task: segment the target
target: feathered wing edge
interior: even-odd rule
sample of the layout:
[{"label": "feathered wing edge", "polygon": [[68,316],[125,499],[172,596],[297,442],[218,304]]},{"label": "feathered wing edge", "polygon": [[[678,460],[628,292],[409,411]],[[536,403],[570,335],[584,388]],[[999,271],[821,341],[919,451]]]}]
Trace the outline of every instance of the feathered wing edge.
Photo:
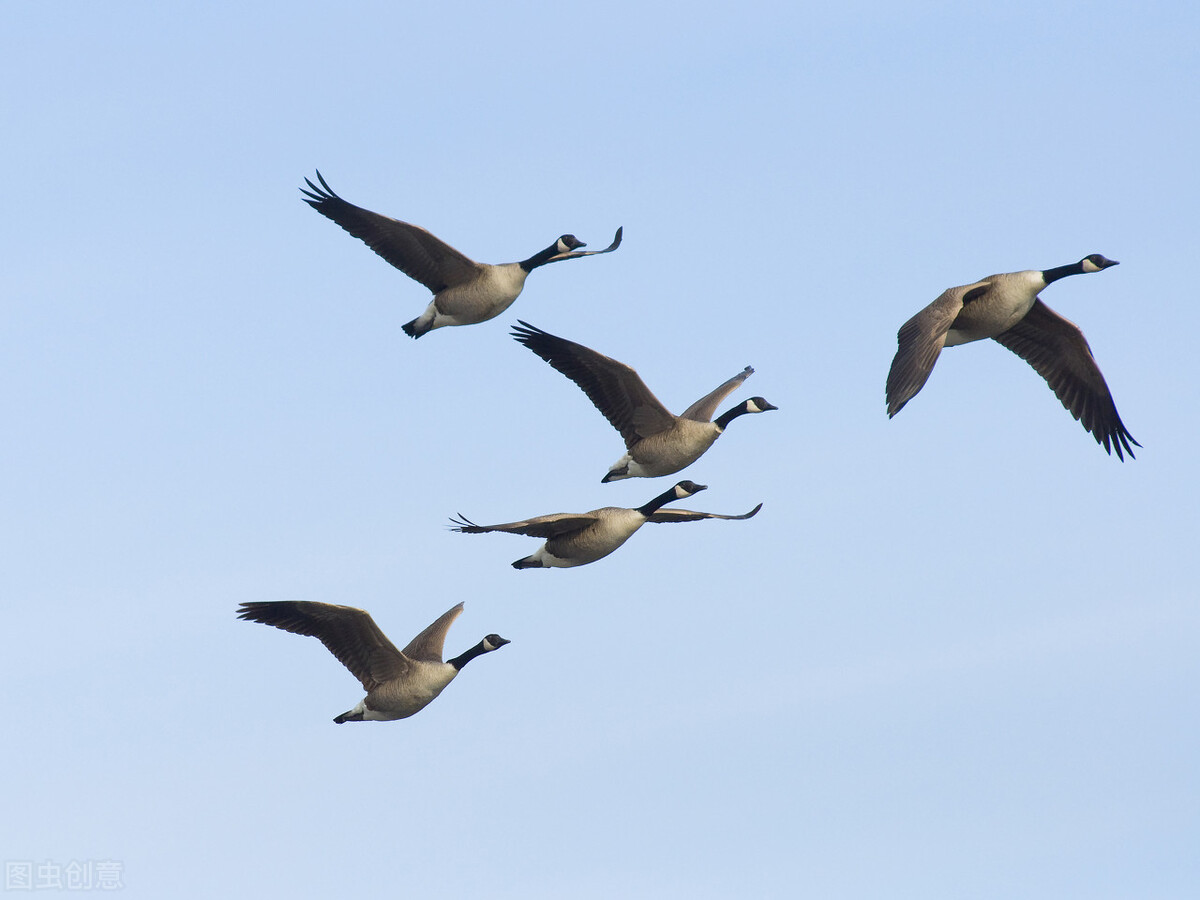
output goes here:
[{"label": "feathered wing edge", "polygon": [[1063,405],[1109,454],[1113,452],[1123,461],[1125,453],[1135,459],[1132,446],[1141,446],[1128,431],[1118,413],[1110,391],[1086,340],[1078,326],[1053,311],[1039,299],[1020,322],[994,339],[1029,363],[1044,379]]}]

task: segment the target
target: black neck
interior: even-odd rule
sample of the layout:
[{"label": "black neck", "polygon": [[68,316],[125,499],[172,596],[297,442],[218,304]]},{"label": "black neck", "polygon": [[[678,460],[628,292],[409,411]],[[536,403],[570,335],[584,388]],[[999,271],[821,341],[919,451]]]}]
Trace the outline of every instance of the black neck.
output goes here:
[{"label": "black neck", "polygon": [[671,488],[642,506],[637,508],[637,511],[647,518],[664,505],[669,502],[679,499],[676,495],[675,487]]},{"label": "black neck", "polygon": [[480,641],[479,643],[459,656],[448,661],[456,670],[460,670],[469,662],[475,658],[489,651],[485,646],[484,641]]},{"label": "black neck", "polygon": [[554,256],[559,253],[557,241],[551,246],[529,258],[518,263],[527,273],[538,267],[550,262]]},{"label": "black neck", "polygon": [[1061,278],[1072,275],[1082,274],[1084,271],[1082,261],[1075,263],[1042,271],[1043,279],[1047,285]]},{"label": "black neck", "polygon": [[731,421],[739,416],[749,412],[745,402],[726,411],[713,422],[719,429],[723,431]]}]

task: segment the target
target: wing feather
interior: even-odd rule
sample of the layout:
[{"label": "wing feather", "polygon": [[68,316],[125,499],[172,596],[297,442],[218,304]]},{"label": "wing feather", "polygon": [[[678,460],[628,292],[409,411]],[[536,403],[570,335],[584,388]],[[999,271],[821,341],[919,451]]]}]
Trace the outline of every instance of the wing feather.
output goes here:
[{"label": "wing feather", "polygon": [[547,264],[558,261],[575,258],[602,254],[612,252],[620,246],[623,234],[623,226],[618,228],[615,234],[613,242],[607,247],[601,250],[579,250],[566,252],[554,255],[546,261]]},{"label": "wing feather", "polygon": [[729,515],[694,511],[677,508],[663,508],[656,511],[649,516],[647,521],[654,523],[668,523],[696,521],[706,519],[742,520],[752,518],[761,510],[763,503],[759,504],[747,513],[739,515]]},{"label": "wing feather", "polygon": [[1053,311],[1039,299],[1023,319],[1007,331],[995,336],[995,340],[1028,362],[1045,380],[1063,405],[1106,450],[1123,460],[1125,452],[1134,458],[1131,446],[1141,446],[1127,430],[1118,413],[1110,391],[1086,340],[1078,326]]},{"label": "wing feather", "polygon": [[698,400],[690,406],[681,414],[680,418],[703,422],[710,422],[718,405],[750,376],[755,370],[748,365],[743,371],[725,382],[713,391]]},{"label": "wing feather", "polygon": [[355,237],[363,241],[388,262],[435,293],[447,287],[465,282],[476,276],[483,267],[421,227],[376,213],[349,203],[332,191],[318,171],[319,186],[305,178],[310,190],[301,189],[307,203]]},{"label": "wing feather", "polygon": [[546,539],[580,530],[598,521],[596,516],[589,514],[578,514],[561,513],[546,515],[516,522],[487,526],[477,525],[460,514],[451,520],[455,525],[450,529],[460,533],[475,534],[494,532],[504,532]]},{"label": "wing feather", "polygon": [[928,379],[944,345],[947,333],[963,306],[963,297],[969,291],[986,286],[987,282],[978,283],[947,289],[935,300],[903,324],[897,334],[898,348],[887,377],[886,394],[889,418],[896,415],[910,399],[919,392]]},{"label": "wing feather", "polygon": [[259,601],[240,604],[238,618],[273,626],[295,634],[317,637],[336,658],[359,679],[368,692],[381,683],[402,676],[409,670],[410,662],[398,651],[365,610],[352,607],[306,601]]},{"label": "wing feather", "polygon": [[402,652],[409,659],[439,663],[443,661],[444,642],[450,626],[464,610],[464,603],[460,602],[438,618],[409,642]]},{"label": "wing feather", "polygon": [[519,326],[514,326],[512,336],[579,386],[615,429],[619,431],[629,449],[641,438],[667,430],[674,424],[675,418],[653,394],[633,368],[582,345],[551,334],[519,320]]}]

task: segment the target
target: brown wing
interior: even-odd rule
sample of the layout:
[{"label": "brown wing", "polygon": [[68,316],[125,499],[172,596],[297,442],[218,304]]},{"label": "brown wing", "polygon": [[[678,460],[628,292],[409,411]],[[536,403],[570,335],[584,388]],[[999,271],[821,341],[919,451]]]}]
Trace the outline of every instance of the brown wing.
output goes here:
[{"label": "brown wing", "polygon": [[459,514],[458,518],[450,518],[454,525],[451,530],[461,533],[474,534],[493,532],[504,532],[546,539],[581,530],[597,521],[597,517],[589,514],[573,514],[561,513],[547,515],[516,522],[487,526],[477,525]]},{"label": "brown wing", "polygon": [[1019,323],[993,339],[1024,359],[1043,377],[1063,405],[1110,454],[1114,451],[1120,460],[1125,452],[1134,458],[1131,446],[1141,446],[1127,430],[1120,418],[1108,387],[1078,326],[1051,310],[1039,299]]},{"label": "brown wing", "polygon": [[332,191],[317,171],[320,187],[305,179],[311,190],[301,189],[309,205],[364,242],[391,264],[435,293],[449,286],[464,282],[475,276],[482,267],[423,228],[378,214],[347,202]]},{"label": "brown wing", "polygon": [[615,234],[613,242],[607,247],[601,250],[579,250],[566,252],[555,255],[546,261],[548,263],[569,259],[612,252],[620,246],[622,240],[623,230],[623,226],[618,228]]},{"label": "brown wing", "polygon": [[653,523],[667,523],[696,521],[709,518],[732,520],[740,520],[752,518],[760,511],[763,504],[759,504],[746,514],[736,515],[728,515],[693,511],[676,508],[662,508],[653,513],[646,520]]},{"label": "brown wing", "polygon": [[887,378],[886,393],[889,417],[896,415],[910,399],[919,392],[928,379],[944,345],[947,333],[963,306],[964,296],[970,291],[988,286],[986,281],[947,289],[934,301],[911,318],[900,328],[897,335],[898,347]]},{"label": "brown wing", "polygon": [[675,418],[651,392],[634,369],[582,345],[551,334],[519,320],[519,327],[514,327],[512,336],[578,385],[615,429],[619,431],[629,449],[641,438],[666,430],[674,424]]},{"label": "brown wing", "polygon": [[755,371],[748,365],[742,372],[725,382],[717,388],[694,403],[683,412],[680,417],[700,422],[710,422],[717,407],[728,395],[745,381]]},{"label": "brown wing", "polygon": [[240,604],[238,618],[274,626],[291,633],[317,637],[336,658],[359,679],[368,692],[383,682],[403,676],[411,664],[393,645],[364,610],[352,607],[305,601],[259,601]]},{"label": "brown wing", "polygon": [[402,651],[403,655],[410,659],[441,663],[443,660],[444,640],[451,625],[463,611],[464,605],[461,601],[441,616],[414,638]]}]

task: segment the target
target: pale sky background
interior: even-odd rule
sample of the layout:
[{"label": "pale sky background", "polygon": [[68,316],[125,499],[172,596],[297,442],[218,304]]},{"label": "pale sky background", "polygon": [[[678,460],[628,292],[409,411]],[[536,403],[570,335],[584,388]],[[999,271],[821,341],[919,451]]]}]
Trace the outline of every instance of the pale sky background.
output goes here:
[{"label": "pale sky background", "polygon": [[[1,855],[6,862],[119,861],[128,897],[869,898],[1195,898],[1200,890],[1197,394],[1200,10],[1194,2],[618,3],[595,4],[13,3],[5,10],[0,414],[4,628]],[[455,512],[485,523],[648,500],[674,478],[600,484],[622,441],[576,387],[507,336],[518,317],[632,364],[676,412],[749,364],[757,373],[728,403],[761,393],[780,411],[739,421],[685,476],[711,487],[682,506],[735,514],[765,502],[754,520],[646,527],[612,557],[580,570],[513,571],[536,540],[447,531]],[[1140,451],[1125,464],[1106,456],[1024,362],[992,342],[947,350],[922,393],[889,422],[882,391],[899,324],[945,289],[992,273],[1064,265],[1098,251],[1122,265],[1051,285],[1045,302],[1082,326]],[[303,203],[298,189],[317,167],[348,201],[422,225],[481,262],[517,261],[570,231],[598,250],[624,225],[618,252],[535,271],[514,307],[493,322],[406,339],[399,327],[424,309],[430,295]],[[336,726],[330,720],[362,697],[361,687],[317,641],[235,619],[239,602],[283,598],[361,605],[400,646],[459,599],[467,603],[446,644],[453,656],[495,630],[513,643],[471,664],[432,706],[405,722]]]}]

